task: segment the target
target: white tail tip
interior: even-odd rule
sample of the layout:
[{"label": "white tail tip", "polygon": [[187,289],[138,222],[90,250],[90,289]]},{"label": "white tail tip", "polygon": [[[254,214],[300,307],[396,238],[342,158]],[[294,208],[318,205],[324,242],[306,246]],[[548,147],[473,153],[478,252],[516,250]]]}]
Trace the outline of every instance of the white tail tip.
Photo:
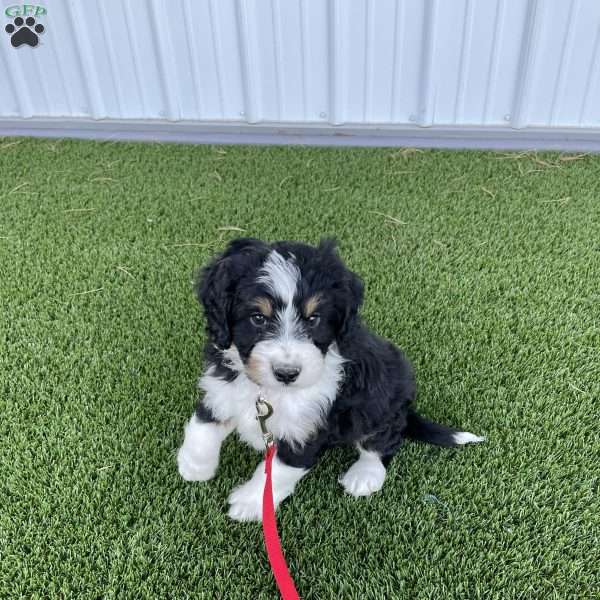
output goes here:
[{"label": "white tail tip", "polygon": [[478,436],[472,433],[468,432],[458,432],[451,435],[454,443],[459,445],[463,445],[471,443],[480,443],[486,441],[485,437]]}]

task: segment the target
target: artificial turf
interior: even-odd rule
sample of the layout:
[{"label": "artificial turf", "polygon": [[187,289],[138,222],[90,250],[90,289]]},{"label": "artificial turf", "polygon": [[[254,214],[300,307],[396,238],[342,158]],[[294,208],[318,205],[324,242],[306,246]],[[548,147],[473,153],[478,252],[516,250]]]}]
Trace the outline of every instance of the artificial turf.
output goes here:
[{"label": "artificial turf", "polygon": [[196,397],[195,381],[200,372],[204,325],[190,285],[195,268],[236,235],[315,242],[323,235],[335,236],[349,265],[363,276],[367,290],[363,316],[372,328],[402,346],[415,365],[420,389],[419,406],[430,417],[487,436],[488,443],[452,451],[408,442],[391,464],[383,491],[369,499],[350,499],[335,480],[353,460],[352,451],[331,451],[281,507],[279,517],[284,549],[303,599],[591,598],[600,596],[599,416],[600,380],[600,157],[372,149],[312,149],[293,147],[222,147],[2,139],[0,153],[0,598],[275,598],[276,590],[264,553],[259,525],[230,522],[225,515],[228,491],[252,473],[259,456],[233,439],[226,443],[217,479],[208,484],[187,484],[177,474],[174,457]]}]

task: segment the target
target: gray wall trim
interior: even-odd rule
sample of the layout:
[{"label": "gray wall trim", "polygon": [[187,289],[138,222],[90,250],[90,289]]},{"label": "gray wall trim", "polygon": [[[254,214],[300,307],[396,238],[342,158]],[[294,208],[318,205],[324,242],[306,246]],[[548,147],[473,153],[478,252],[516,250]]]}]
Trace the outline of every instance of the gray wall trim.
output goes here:
[{"label": "gray wall trim", "polygon": [[271,124],[250,125],[238,124],[180,122],[174,123],[135,121],[98,121],[73,119],[19,120],[0,119],[0,136],[93,139],[107,141],[131,141],[221,144],[243,144],[337,146],[365,146],[511,150],[553,150],[575,152],[600,152],[600,130],[575,128],[534,128],[514,129],[502,127],[441,127],[395,126],[386,125],[381,128],[374,126],[347,126],[325,127],[321,125]]}]

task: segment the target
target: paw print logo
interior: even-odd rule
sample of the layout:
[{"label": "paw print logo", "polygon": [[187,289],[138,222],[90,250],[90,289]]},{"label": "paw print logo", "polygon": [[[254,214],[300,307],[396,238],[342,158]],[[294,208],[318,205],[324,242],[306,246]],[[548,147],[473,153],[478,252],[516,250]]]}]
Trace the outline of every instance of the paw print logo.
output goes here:
[{"label": "paw print logo", "polygon": [[12,36],[10,39],[12,46],[16,48],[24,44],[34,47],[38,45],[39,41],[38,33],[39,34],[43,33],[45,29],[42,24],[37,24],[34,18],[30,16],[25,20],[19,16],[14,19],[13,24],[7,24],[5,28],[6,33]]}]

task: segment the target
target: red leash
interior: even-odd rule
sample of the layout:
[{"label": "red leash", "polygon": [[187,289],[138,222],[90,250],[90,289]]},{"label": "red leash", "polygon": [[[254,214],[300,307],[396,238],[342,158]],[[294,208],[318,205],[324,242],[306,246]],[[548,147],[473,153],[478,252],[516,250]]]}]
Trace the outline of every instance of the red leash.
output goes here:
[{"label": "red leash", "polygon": [[273,437],[266,427],[266,421],[272,413],[272,408],[260,394],[256,402],[258,414],[257,418],[259,422],[266,445],[265,464],[266,479],[263,494],[263,514],[262,524],[264,541],[267,554],[279,591],[283,600],[300,600],[292,578],[289,572],[282,550],[277,528],[272,485],[272,467],[273,459],[276,453],[276,448],[273,441]]},{"label": "red leash", "polygon": [[299,600],[299,596],[296,589],[292,578],[287,567],[280,543],[277,527],[272,488],[272,463],[276,450],[275,446],[272,444],[267,447],[265,458],[265,468],[266,478],[263,496],[263,522],[262,522],[264,542],[271,567],[278,587],[283,600]]}]

